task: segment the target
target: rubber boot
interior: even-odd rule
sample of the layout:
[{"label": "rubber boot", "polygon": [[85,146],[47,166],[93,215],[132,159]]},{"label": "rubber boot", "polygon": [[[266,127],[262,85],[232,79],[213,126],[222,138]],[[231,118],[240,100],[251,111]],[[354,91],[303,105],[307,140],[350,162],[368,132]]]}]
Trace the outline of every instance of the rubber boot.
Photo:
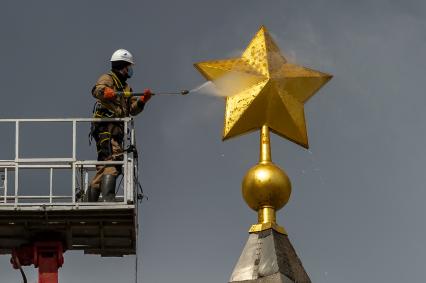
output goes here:
[{"label": "rubber boot", "polygon": [[116,176],[108,174],[109,175],[103,175],[101,185],[102,194],[102,198],[104,202],[114,202],[115,200],[116,177]]},{"label": "rubber boot", "polygon": [[86,193],[87,193],[87,201],[90,202],[97,202],[99,198],[100,194],[100,189],[93,189],[89,186]]}]

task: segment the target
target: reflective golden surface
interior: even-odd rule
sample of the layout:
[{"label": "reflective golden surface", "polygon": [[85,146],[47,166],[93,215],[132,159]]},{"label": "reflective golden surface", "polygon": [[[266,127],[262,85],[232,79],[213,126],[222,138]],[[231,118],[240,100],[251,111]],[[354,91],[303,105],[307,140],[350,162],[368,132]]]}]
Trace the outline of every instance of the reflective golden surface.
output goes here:
[{"label": "reflective golden surface", "polygon": [[263,25],[250,43],[240,58],[201,62],[194,65],[207,80],[213,81],[219,89],[227,95],[223,139],[231,138],[260,128],[265,124],[275,133],[304,147],[308,148],[308,141],[306,129],[303,104],[333,76],[290,63],[288,63],[271,37]]},{"label": "reflective golden surface", "polygon": [[258,211],[258,223],[251,226],[251,227],[249,231],[250,233],[263,231],[264,230],[271,229],[271,228],[282,234],[287,234],[287,233],[283,227],[279,226],[276,222],[276,209],[270,206],[262,206]]},{"label": "reflective golden surface", "polygon": [[250,233],[256,233],[270,229],[273,229],[279,233],[287,235],[287,232],[284,227],[278,225],[278,224],[270,222],[267,223],[255,224],[250,227],[249,232]]},{"label": "reflective golden surface", "polygon": [[262,206],[258,211],[258,223],[276,223],[276,212],[274,207],[270,206]]},{"label": "reflective golden surface", "polygon": [[287,234],[284,228],[276,224],[276,211],[283,207],[288,202],[291,192],[291,184],[285,172],[273,163],[271,159],[270,139],[269,128],[263,125],[260,135],[260,154],[259,163],[248,171],[245,176],[242,183],[242,191],[243,197],[249,207],[258,212],[258,223],[251,226],[249,233],[264,231],[271,228],[282,234]]},{"label": "reflective golden surface", "polygon": [[283,170],[282,171],[279,167],[272,163],[264,164],[261,163],[254,166],[246,173],[242,183],[242,191],[243,197],[249,207],[256,211],[257,211],[264,206],[270,206],[277,210],[283,207],[288,202],[291,192],[291,185],[289,179]]},{"label": "reflective golden surface", "polygon": [[304,113],[304,103],[311,97],[327,82],[331,79],[331,75],[293,64],[288,63],[263,25],[250,43],[240,58],[201,62],[194,65],[206,79],[212,81],[221,92],[226,95],[226,106],[223,136],[224,140],[256,130],[261,128],[260,141],[260,159],[258,164],[247,171],[242,183],[242,191],[243,197],[249,207],[258,212],[258,223],[251,226],[250,234],[268,229],[273,229],[280,233],[286,234],[285,229],[276,224],[276,211],[283,207],[289,200],[291,192],[291,184],[285,172],[272,163],[269,130],[308,149],[308,141]]},{"label": "reflective golden surface", "polygon": [[261,130],[260,139],[260,155],[259,162],[262,163],[267,163],[272,162],[271,155],[270,137],[269,130],[268,126],[264,125],[263,125]]}]

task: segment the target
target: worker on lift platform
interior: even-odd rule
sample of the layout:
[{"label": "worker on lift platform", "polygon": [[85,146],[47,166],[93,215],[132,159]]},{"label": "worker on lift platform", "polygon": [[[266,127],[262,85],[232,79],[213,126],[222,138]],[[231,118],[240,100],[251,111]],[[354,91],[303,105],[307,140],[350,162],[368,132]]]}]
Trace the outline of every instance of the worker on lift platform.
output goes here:
[{"label": "worker on lift platform", "polygon": [[[142,111],[145,105],[152,95],[151,91],[147,88],[139,98],[132,96],[132,90],[127,83],[127,79],[131,78],[133,74],[134,59],[131,53],[124,49],[118,49],[112,55],[111,60],[111,72],[102,75],[98,80],[92,90],[92,94],[97,100],[93,112],[93,118],[120,118],[137,115]],[[92,122],[91,136],[95,139],[96,143],[98,157],[98,161],[102,161],[123,160],[123,154],[124,122]],[[102,200],[109,202],[115,200],[116,177],[121,173],[121,166],[117,165],[98,165],[96,168],[97,171],[91,182],[87,192],[87,200],[90,202],[97,202],[102,191]]]}]

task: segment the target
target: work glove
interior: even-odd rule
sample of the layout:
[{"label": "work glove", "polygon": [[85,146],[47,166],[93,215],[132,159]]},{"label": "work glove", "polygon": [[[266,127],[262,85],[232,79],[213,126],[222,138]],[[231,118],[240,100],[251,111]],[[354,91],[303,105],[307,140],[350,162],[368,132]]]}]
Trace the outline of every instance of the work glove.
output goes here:
[{"label": "work glove", "polygon": [[114,100],[116,97],[117,96],[115,92],[112,88],[106,87],[105,88],[103,93],[104,99],[109,100]]},{"label": "work glove", "polygon": [[144,90],[143,94],[140,98],[140,101],[144,103],[148,103],[147,102],[151,97],[153,94],[150,89],[149,90],[148,88]]}]

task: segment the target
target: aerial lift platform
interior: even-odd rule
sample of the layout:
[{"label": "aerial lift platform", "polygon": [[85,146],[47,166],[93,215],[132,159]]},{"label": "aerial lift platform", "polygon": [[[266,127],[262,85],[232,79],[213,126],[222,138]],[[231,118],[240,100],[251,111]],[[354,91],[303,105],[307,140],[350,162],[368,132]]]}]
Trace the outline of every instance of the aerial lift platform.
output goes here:
[{"label": "aerial lift platform", "polygon": [[[136,254],[137,232],[137,211],[138,199],[142,194],[138,193],[137,170],[137,154],[135,150],[135,138],[134,123],[132,118],[121,118],[99,119],[84,118],[80,119],[0,119],[0,123],[14,123],[15,158],[11,160],[0,160],[0,254],[12,254],[11,262],[15,268],[25,265],[33,264],[39,268],[39,283],[58,282],[57,271],[63,262],[63,253],[67,250],[77,250],[82,251],[86,254],[93,254],[103,256],[120,256]],[[77,125],[101,121],[123,123],[125,131],[124,150],[123,160],[115,161],[77,160]],[[23,124],[48,123],[53,123],[71,124],[72,132],[72,155],[67,158],[26,158],[20,154],[20,128]],[[97,165],[106,165],[106,164],[122,166],[122,180],[117,188],[118,192],[115,202],[85,202],[78,197],[78,193],[88,189],[90,175],[94,174]],[[37,188],[37,192],[43,190],[47,194],[37,195],[22,195],[20,189],[20,171],[33,169],[40,170],[46,170],[49,181],[49,185],[45,188]],[[71,180],[61,180],[61,184],[66,184],[68,194],[59,195],[55,193],[58,189],[54,185],[55,172],[64,171],[70,172]]]}]

